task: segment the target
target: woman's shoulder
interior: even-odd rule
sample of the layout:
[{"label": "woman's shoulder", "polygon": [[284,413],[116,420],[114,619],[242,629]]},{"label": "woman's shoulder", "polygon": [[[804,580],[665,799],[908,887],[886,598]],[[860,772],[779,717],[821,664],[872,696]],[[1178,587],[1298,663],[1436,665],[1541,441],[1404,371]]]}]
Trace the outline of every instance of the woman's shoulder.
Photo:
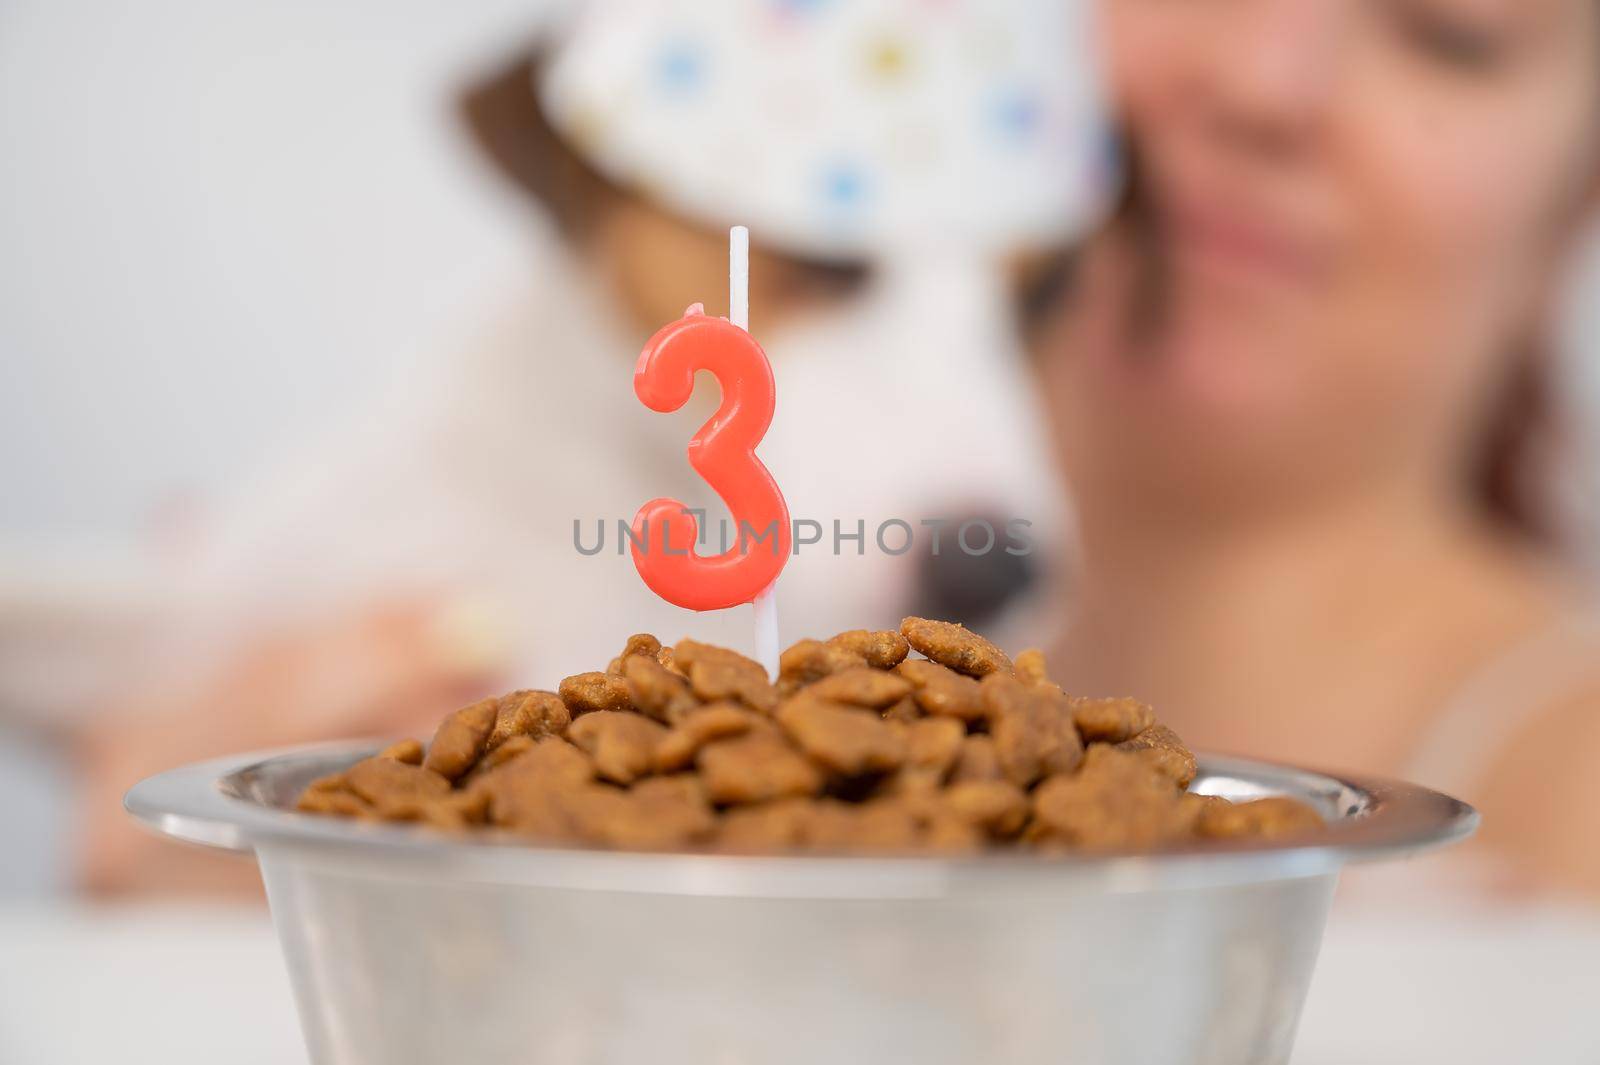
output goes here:
[{"label": "woman's shoulder", "polygon": [[1520,734],[1538,727],[1541,721],[1580,692],[1600,692],[1600,596],[1589,596],[1586,584],[1568,576],[1560,581],[1547,573],[1524,572],[1515,579],[1501,579],[1494,588],[1460,611],[1468,622],[1462,642],[1471,648],[1414,748],[1409,771],[1414,778],[1446,790],[1469,791],[1499,757],[1499,751]]},{"label": "woman's shoulder", "polygon": [[1588,893],[1600,895],[1600,764],[1600,594],[1586,576],[1542,562],[1502,568],[1494,590],[1504,628],[1459,683],[1425,733],[1405,774],[1420,782],[1456,794],[1478,805],[1484,814],[1481,849],[1511,858],[1521,879],[1582,885]]},{"label": "woman's shoulder", "polygon": [[1585,678],[1558,693],[1530,693],[1530,710],[1525,725],[1506,739],[1471,796],[1484,814],[1482,841],[1491,849],[1508,857],[1535,880],[1600,898],[1600,661],[1597,657]]}]

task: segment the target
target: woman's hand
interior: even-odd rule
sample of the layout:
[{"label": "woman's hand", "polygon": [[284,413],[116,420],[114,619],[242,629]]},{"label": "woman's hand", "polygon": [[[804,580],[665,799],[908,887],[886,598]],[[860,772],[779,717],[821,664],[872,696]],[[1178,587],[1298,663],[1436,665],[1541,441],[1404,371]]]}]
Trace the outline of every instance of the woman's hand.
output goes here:
[{"label": "woman's hand", "polygon": [[458,613],[439,602],[404,602],[379,605],[291,633],[281,633],[239,650],[219,665],[195,674],[174,674],[146,690],[133,693],[87,723],[75,740],[86,789],[79,866],[82,884],[96,894],[175,890],[211,892],[250,889],[258,882],[248,864],[218,855],[176,847],[141,830],[121,809],[121,796],[141,778],[189,762],[244,751],[340,738],[414,736],[426,740],[444,713],[492,691],[498,681],[493,643],[464,630]]}]

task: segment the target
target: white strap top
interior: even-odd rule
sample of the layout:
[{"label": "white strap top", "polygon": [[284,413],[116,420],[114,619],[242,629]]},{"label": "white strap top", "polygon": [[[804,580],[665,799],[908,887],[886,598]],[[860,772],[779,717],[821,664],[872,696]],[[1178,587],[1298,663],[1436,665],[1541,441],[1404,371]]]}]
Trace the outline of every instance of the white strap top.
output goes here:
[{"label": "white strap top", "polygon": [[1497,756],[1511,741],[1586,686],[1600,682],[1600,609],[1567,613],[1475,670],[1427,731],[1411,761],[1408,778],[1451,794],[1471,794],[1493,769]]}]

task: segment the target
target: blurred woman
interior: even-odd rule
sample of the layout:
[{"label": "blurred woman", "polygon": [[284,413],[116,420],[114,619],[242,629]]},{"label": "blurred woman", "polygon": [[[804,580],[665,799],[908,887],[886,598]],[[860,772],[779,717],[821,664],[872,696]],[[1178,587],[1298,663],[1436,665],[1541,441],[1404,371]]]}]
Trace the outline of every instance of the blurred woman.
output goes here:
[{"label": "blurred woman", "polygon": [[1062,679],[1081,690],[1139,692],[1198,747],[1419,777],[1472,799],[1486,814],[1480,844],[1520,881],[1599,893],[1600,611],[1539,524],[1522,473],[1534,453],[1547,325],[1563,271],[1600,195],[1600,5],[1590,0],[1238,0],[1207,3],[1110,0],[1103,6],[1114,97],[1137,172],[1131,203],[1078,260],[1064,299],[1036,335],[1057,441],[1081,520],[1081,564],[1067,593],[1072,619],[1055,657]]}]

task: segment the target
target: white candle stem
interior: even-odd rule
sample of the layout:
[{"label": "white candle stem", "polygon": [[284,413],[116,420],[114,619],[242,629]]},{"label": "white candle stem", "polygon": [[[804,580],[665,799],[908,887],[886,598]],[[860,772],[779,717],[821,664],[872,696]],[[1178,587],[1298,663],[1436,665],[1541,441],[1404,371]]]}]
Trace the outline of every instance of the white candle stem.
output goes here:
[{"label": "white candle stem", "polygon": [[730,231],[730,309],[729,320],[741,329],[749,331],[749,302],[748,297],[749,275],[749,230],[743,226],[733,226]]},{"label": "white candle stem", "polygon": [[[748,332],[749,326],[749,230],[743,226],[735,226],[730,229],[729,318],[731,323]],[[753,600],[756,658],[773,678],[777,676],[780,645],[775,582]]]},{"label": "white candle stem", "polygon": [[777,678],[779,663],[780,641],[775,584],[759,595],[753,600],[756,657],[772,678]]}]

